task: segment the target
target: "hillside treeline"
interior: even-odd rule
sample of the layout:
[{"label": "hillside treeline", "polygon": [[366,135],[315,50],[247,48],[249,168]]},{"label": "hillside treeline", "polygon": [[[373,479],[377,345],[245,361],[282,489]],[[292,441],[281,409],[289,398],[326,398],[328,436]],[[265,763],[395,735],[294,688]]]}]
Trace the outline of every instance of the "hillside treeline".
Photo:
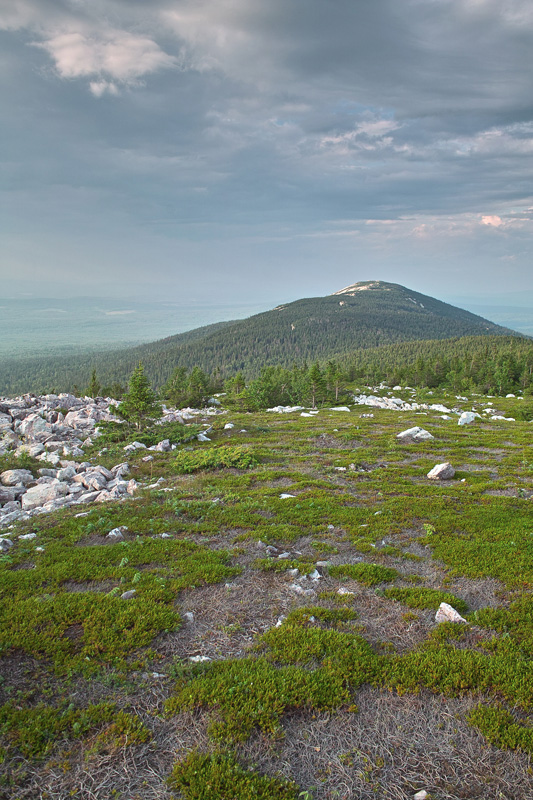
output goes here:
[{"label": "hillside treeline", "polygon": [[[155,358],[145,363],[146,373],[154,386],[170,402],[177,405],[197,405],[202,397],[229,388],[235,394],[246,390],[248,400],[255,391],[256,400],[249,401],[250,409],[270,404],[310,404],[309,372],[316,367],[320,370],[328,389],[327,399],[338,400],[346,384],[374,385],[382,381],[392,386],[396,384],[433,388],[446,388],[457,392],[471,390],[492,394],[505,394],[512,391],[533,389],[533,342],[529,339],[513,336],[479,336],[440,340],[422,340],[398,343],[376,348],[352,350],[328,359],[313,359],[312,363],[303,358],[291,366],[266,364],[258,374],[251,370],[236,370],[229,374],[222,366],[207,370],[200,363],[190,367],[165,359],[160,363]],[[98,359],[89,359],[73,368],[71,364],[56,359],[40,362],[38,371],[25,361],[0,366],[0,392],[6,397],[29,391],[40,393],[67,391],[82,394],[91,388],[91,380],[96,378],[101,392],[118,398],[139,360],[132,362],[128,357],[117,370]]]},{"label": "hillside treeline", "polygon": [[125,384],[138,363],[142,362],[153,385],[159,389],[168,381],[177,365],[190,369],[195,366],[210,374],[216,371],[225,379],[243,371],[249,379],[258,376],[264,365],[279,365],[289,369],[294,365],[342,357],[343,361],[358,351],[386,347],[403,341],[442,340],[452,337],[508,335],[507,330],[468,312],[394,285],[385,284],[383,290],[359,292],[356,296],[337,296],[303,299],[244,320],[220,323],[132,348],[59,358],[12,360],[0,364],[0,393],[11,395],[30,390],[39,392],[58,387],[72,389],[86,385],[95,367],[103,385]]}]

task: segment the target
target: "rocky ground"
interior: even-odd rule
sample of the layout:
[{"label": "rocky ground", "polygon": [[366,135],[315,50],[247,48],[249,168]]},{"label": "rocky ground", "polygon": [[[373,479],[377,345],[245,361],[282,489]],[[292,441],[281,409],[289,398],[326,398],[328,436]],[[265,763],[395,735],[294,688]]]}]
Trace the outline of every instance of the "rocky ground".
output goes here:
[{"label": "rocky ground", "polygon": [[97,424],[112,417],[109,400],[56,396],[2,400],[0,607],[0,793],[1,800],[151,800],[352,799],[412,800],[416,795],[441,800],[528,800],[532,797],[533,639],[531,521],[533,454],[530,423],[520,417],[529,399],[441,396],[382,386],[365,389],[333,409],[278,408],[251,415],[216,407],[166,412],[166,423],[183,420],[185,437],[174,449],[163,437],[148,447],[132,440],[102,447]]}]

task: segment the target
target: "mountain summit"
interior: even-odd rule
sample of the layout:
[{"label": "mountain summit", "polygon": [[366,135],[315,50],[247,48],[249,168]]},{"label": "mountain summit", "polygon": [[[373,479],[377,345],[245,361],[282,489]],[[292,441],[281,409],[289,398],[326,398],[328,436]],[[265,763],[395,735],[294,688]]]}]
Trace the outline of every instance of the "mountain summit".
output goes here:
[{"label": "mountain summit", "polygon": [[[248,375],[257,374],[263,365],[280,364],[285,366],[339,356],[359,349],[418,339],[442,339],[465,336],[492,335],[509,335],[513,332],[476,315],[397,284],[378,281],[357,282],[324,297],[301,299],[239,321],[222,323],[175,336],[121,353],[121,361],[131,351],[133,367],[140,359],[149,369],[151,361],[191,367],[196,365],[209,372],[217,368],[224,374],[231,374],[244,369]],[[150,369],[157,383],[164,377]]]},{"label": "mountain summit", "polygon": [[417,340],[437,340],[469,336],[520,335],[469,312],[396,284],[379,281],[356,282],[327,296],[297,300],[242,320],[217,323],[136,347],[73,358],[24,360],[20,375],[0,370],[0,391],[12,394],[42,385],[65,387],[87,384],[92,370],[96,368],[101,382],[109,385],[114,381],[126,383],[135,367],[141,362],[155,387],[163,386],[178,365],[190,368],[197,366],[207,372],[219,371],[222,376],[232,375],[241,370],[249,377],[257,375],[263,366],[279,364],[286,367],[334,358],[344,360],[358,350]]}]

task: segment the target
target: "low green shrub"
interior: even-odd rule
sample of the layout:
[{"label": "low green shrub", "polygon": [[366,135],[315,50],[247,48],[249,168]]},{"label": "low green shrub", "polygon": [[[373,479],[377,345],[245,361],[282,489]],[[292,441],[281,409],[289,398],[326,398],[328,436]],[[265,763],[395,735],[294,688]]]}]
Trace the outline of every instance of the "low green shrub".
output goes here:
[{"label": "low green shrub", "polygon": [[467,719],[470,725],[477,727],[490,743],[502,749],[521,749],[533,755],[533,727],[516,723],[511,713],[499,706],[489,706],[479,705],[470,712]]},{"label": "low green shrub", "polygon": [[257,465],[259,461],[250,448],[243,446],[235,446],[224,445],[217,447],[202,448],[191,451],[184,450],[178,453],[175,460],[175,467],[178,473],[186,474],[206,469],[234,468],[243,469],[251,468]]},{"label": "low green shrub", "polygon": [[384,595],[389,598],[396,600],[412,608],[425,609],[436,608],[443,602],[447,603],[459,611],[465,612],[467,609],[467,604],[461,599],[449,593],[429,588],[402,588],[392,587],[384,590]]},{"label": "low green shrub", "polygon": [[90,751],[91,754],[105,752],[109,754],[135,744],[145,743],[151,740],[152,736],[150,731],[138,716],[120,710],[110,724],[97,737],[95,742]]},{"label": "low green shrub", "polygon": [[292,569],[298,569],[303,574],[311,574],[315,569],[315,563],[303,562],[296,559],[287,559],[259,558],[254,560],[253,565],[254,568],[264,571],[282,572]]},{"label": "low green shrub", "polygon": [[336,565],[329,568],[329,574],[333,577],[348,577],[354,579],[367,586],[373,586],[381,583],[390,582],[399,577],[399,573],[394,569],[375,564],[370,564],[361,562],[356,564],[346,564]]},{"label": "low green shrub", "polygon": [[183,678],[178,681],[175,695],[166,702],[165,711],[169,715],[201,707],[217,710],[217,718],[212,720],[208,730],[213,739],[228,742],[245,741],[256,726],[268,734],[279,733],[279,719],[286,710],[298,708],[332,709],[347,701],[350,695],[340,674],[330,668],[318,669],[313,672],[292,666],[276,667],[263,657],[214,662],[206,664],[200,674],[184,672]]},{"label": "low green shrub", "polygon": [[296,800],[298,789],[297,785],[289,781],[263,776],[242,767],[236,762],[233,756],[224,754],[204,755],[193,751],[185,759],[174,766],[169,781],[171,789],[179,792],[180,796],[188,800],[240,800]]},{"label": "low green shrub", "polygon": [[16,748],[26,758],[43,758],[53,747],[56,741],[62,738],[80,738],[93,729],[112,719],[115,712],[115,704],[103,703],[78,709],[71,704],[61,709],[41,703],[31,708],[21,708],[13,703],[8,703],[0,707],[0,738],[9,747]]}]

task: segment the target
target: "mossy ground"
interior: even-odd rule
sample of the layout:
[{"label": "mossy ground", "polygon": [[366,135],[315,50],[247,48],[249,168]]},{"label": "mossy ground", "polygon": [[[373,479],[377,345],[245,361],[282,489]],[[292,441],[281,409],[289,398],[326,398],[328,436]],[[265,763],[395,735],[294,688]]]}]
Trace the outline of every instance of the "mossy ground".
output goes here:
[{"label": "mossy ground", "polygon": [[[408,798],[423,787],[435,798],[531,798],[533,778],[529,765],[533,708],[533,516],[533,448],[531,423],[518,420],[521,400],[493,398],[494,407],[517,422],[481,420],[463,428],[436,413],[398,412],[354,407],[350,413],[321,410],[317,416],[230,413],[215,419],[210,443],[191,442],[144,463],[140,452],[128,457],[138,481],[165,480],[136,499],[39,516],[11,530],[14,545],[0,560],[0,797],[161,799],[175,796],[207,798],[235,786],[236,796],[343,798]],[[435,624],[434,613],[442,600],[456,606],[467,619],[467,625]],[[415,424],[430,430],[434,440],[402,445],[395,435]],[[449,460],[457,470],[455,480],[437,483],[425,478],[430,467]],[[481,406],[483,397],[466,400],[434,395],[431,400],[466,410]],[[112,542],[106,533],[118,526],[127,526],[123,541]],[[17,539],[30,531],[36,539]]]}]

